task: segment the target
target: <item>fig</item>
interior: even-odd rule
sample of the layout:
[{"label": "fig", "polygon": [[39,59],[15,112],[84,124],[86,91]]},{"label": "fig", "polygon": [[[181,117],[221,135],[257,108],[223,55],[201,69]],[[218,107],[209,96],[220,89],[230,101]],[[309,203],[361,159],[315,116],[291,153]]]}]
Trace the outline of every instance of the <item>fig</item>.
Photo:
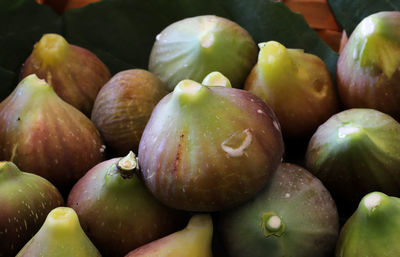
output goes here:
[{"label": "fig", "polygon": [[46,217],[51,210],[62,205],[63,205],[63,198],[56,188],[47,180],[39,176],[30,173],[22,172],[13,162],[2,161],[0,164],[0,204],[1,208],[0,215],[0,257],[15,256],[18,252],[40,228]]},{"label": "fig", "polygon": [[318,126],[339,110],[339,106],[336,92],[329,73],[324,62],[320,58],[315,55],[309,54],[299,49],[288,49],[281,44],[275,41],[269,41],[264,43],[259,44],[260,48],[258,57],[258,61],[247,78],[245,84],[245,89],[250,91],[263,100],[273,109],[281,125],[283,135],[286,140],[294,140],[309,139]]},{"label": "fig", "polygon": [[131,152],[123,158],[114,158],[100,163],[87,172],[72,189],[68,199],[68,206],[75,210],[80,220],[83,229],[94,244],[104,256],[123,256],[133,249],[174,232],[181,228],[186,217],[184,213],[164,206],[152,196],[139,176],[137,160],[134,154]]},{"label": "fig", "polygon": [[400,89],[398,85],[400,84],[400,32],[398,28],[400,27],[400,11],[385,11],[373,14],[363,19],[354,30],[339,57],[337,64],[337,80],[340,97],[342,101],[347,108],[368,108],[375,109],[388,114],[396,118],[400,118]]},{"label": "fig", "polygon": [[371,191],[380,191],[393,195],[399,195],[400,191],[400,124],[390,116],[374,109],[355,108],[343,111],[334,115],[318,128],[310,140],[306,154],[306,165],[309,171],[319,178],[330,191],[336,201],[341,204],[344,210],[348,210],[352,213],[363,196]]},{"label": "fig", "polygon": [[221,210],[239,204],[252,197],[265,186],[271,175],[276,169],[281,161],[284,147],[279,125],[273,112],[262,100],[245,90],[220,86],[205,86],[191,80],[183,80],[175,87],[174,91],[165,96],[156,106],[146,126],[139,145],[139,161],[144,181],[152,193],[163,203],[174,208],[190,211],[201,211],[205,212]]},{"label": "fig", "polygon": [[91,117],[93,122],[100,132],[103,137],[108,148],[113,154],[119,156],[132,150],[137,152],[140,139],[144,129],[153,109],[160,99],[168,93],[164,84],[154,75],[146,70],[138,69],[133,69],[120,72],[113,76],[100,91],[96,98]]},{"label": "fig", "polygon": [[273,176],[269,184],[256,196],[244,204],[233,209],[227,210],[221,213],[219,225],[221,236],[230,257],[257,257],[261,256],[276,257],[322,257],[331,256],[334,252],[339,229],[338,215],[335,203],[328,191],[318,179],[302,167],[287,163],[282,163]]},{"label": "fig", "polygon": [[104,63],[95,55],[87,49],[68,43],[61,35],[55,34],[44,34],[40,40],[35,44],[32,52],[25,62],[21,70],[20,78],[22,79],[31,74],[36,74],[39,78],[44,79],[53,87],[55,91],[63,100],[77,108],[88,116],[90,116],[94,102],[99,91],[110,78],[111,76],[110,72]]},{"label": "fig", "polygon": [[0,104],[0,159],[14,162],[21,170],[34,173],[47,179],[51,182],[65,195],[77,180],[85,174],[87,170],[104,159],[104,146],[99,133],[91,121],[81,112],[58,97],[51,86],[43,80],[39,79],[35,74],[31,74],[21,81],[11,94],[4,100]]},{"label": "fig", "polygon": [[391,257],[400,256],[400,246],[398,242],[399,238],[400,224],[400,199],[396,197],[392,197],[380,192],[372,192],[363,197],[357,209],[354,213],[347,221],[341,231],[336,249],[336,257],[362,257],[366,256],[375,257]]},{"label": "fig", "polygon": [[173,23],[164,29],[157,37],[150,54],[149,63],[149,70],[159,77],[167,86],[171,92],[181,80],[190,79],[199,82],[209,73],[214,71],[218,71],[224,74],[230,81],[233,87],[239,88],[243,87],[244,80],[257,60],[257,47],[254,41],[248,32],[238,24],[228,19],[212,15],[203,15],[187,18]]},{"label": "fig", "polygon": [[50,212],[41,228],[34,236],[19,252],[16,257],[31,257],[35,256],[46,257],[101,257],[99,252],[86,235],[79,224],[78,216],[73,209],[66,207],[57,207]]},{"label": "fig", "polygon": [[126,257],[176,257],[180,256],[191,257],[212,257],[211,244],[212,241],[213,227],[211,216],[207,214],[199,214],[193,216],[190,220],[188,224],[184,229],[152,242],[136,249],[127,254]]}]

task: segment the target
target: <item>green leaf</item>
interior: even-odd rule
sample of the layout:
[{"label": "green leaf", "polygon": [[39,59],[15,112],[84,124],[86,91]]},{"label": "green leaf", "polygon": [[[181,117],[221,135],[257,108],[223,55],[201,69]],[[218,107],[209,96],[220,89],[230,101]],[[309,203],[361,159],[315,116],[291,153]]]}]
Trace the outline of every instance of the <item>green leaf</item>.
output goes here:
[{"label": "green leaf", "polygon": [[20,68],[23,63],[30,54],[35,43],[39,40],[43,33],[61,33],[62,30],[61,17],[53,12],[49,6],[43,6],[38,4],[32,0],[19,0],[15,1],[9,0],[5,0],[1,2],[0,9],[0,75],[1,82],[0,87],[0,101],[6,97],[5,93],[10,91],[9,88],[15,88]]},{"label": "green leaf", "polygon": [[327,0],[333,12],[336,19],[346,31],[349,37],[353,31],[358,24],[361,20],[370,15],[382,11],[400,11],[400,0]]},{"label": "green leaf", "polygon": [[184,0],[176,0],[172,1],[160,0],[143,1],[135,0],[104,0],[82,8],[69,10],[64,15],[66,37],[70,42],[88,48],[101,58],[110,68],[113,73],[135,67],[147,69],[149,55],[157,34],[170,24],[183,18],[207,14],[212,14],[224,17],[235,21],[248,30],[257,43],[274,39],[291,48],[301,48],[308,52],[320,56],[326,63],[334,79],[336,68],[337,54],[327,46],[309,26],[301,15],[293,13],[283,4],[265,0],[253,0],[249,1],[237,0],[204,0],[200,1]]}]

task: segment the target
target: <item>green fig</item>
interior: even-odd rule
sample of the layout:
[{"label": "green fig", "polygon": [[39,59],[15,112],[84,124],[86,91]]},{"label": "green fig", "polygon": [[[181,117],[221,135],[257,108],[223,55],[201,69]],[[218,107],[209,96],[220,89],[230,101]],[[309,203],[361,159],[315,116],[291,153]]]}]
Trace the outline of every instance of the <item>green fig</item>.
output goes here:
[{"label": "green fig", "polygon": [[376,109],[392,116],[396,118],[400,118],[400,32],[400,11],[385,11],[373,14],[363,19],[354,30],[339,57],[337,64],[337,82],[341,100],[347,108],[359,108],[359,107]]},{"label": "green fig", "polygon": [[400,247],[399,243],[400,227],[400,198],[392,197],[380,192],[372,192],[363,197],[357,209],[354,213],[347,221],[341,230],[336,249],[336,257],[395,257],[400,256]]},{"label": "green fig", "polygon": [[90,116],[93,104],[98,93],[105,83],[110,79],[111,75],[107,67],[100,59],[87,49],[74,45],[68,43],[61,35],[55,34],[44,34],[40,40],[35,44],[32,52],[25,62],[21,71],[20,78],[22,79],[31,74],[36,74],[39,78],[44,79],[52,86],[57,94],[65,101],[77,108],[88,116]]},{"label": "green fig", "polygon": [[244,204],[233,209],[222,212],[220,218],[220,228],[222,240],[225,242],[225,246],[231,257],[319,257],[331,256],[334,252],[339,229],[338,213],[334,202],[330,194],[320,181],[303,168],[294,164],[282,163],[268,185],[256,196]]},{"label": "green fig", "polygon": [[73,209],[66,207],[59,207],[52,210],[48,215],[44,223],[38,232],[34,236],[20,251],[15,257],[32,257],[34,256],[47,257],[101,257],[100,253],[85,234],[80,225],[77,215]]},{"label": "green fig", "polygon": [[102,88],[96,98],[91,117],[91,119],[99,130],[104,139],[107,146],[112,153],[119,156],[131,150],[137,152],[140,139],[144,129],[153,109],[160,99],[165,96],[168,92],[164,84],[154,75],[146,70],[136,69],[131,69],[120,72],[113,76],[111,80]]},{"label": "green fig", "polygon": [[176,22],[170,25],[166,28],[157,36],[150,55],[149,64],[149,70],[159,77],[167,86],[170,91],[182,80],[189,79],[199,82],[209,73],[214,71],[218,71],[224,74],[228,77],[233,87],[241,88],[247,75],[255,63],[257,56],[257,47],[254,41],[248,32],[236,23],[225,18],[211,15],[204,15],[184,19]]},{"label": "green fig", "polygon": [[220,86],[205,86],[191,80],[183,80],[176,86],[174,90],[160,101],[153,111],[142,136],[139,147],[139,161],[144,180],[152,193],[166,205],[179,209],[204,212],[221,210],[241,203],[251,198],[267,184],[271,175],[280,164],[283,152],[283,142],[279,125],[271,109],[260,99],[249,92],[244,90]]},{"label": "green fig", "polygon": [[281,44],[275,41],[268,42],[259,44],[260,50],[257,63],[252,70],[245,83],[245,89],[250,91],[263,100],[273,109],[281,125],[284,138],[290,140],[308,139],[314,133],[318,126],[339,110],[337,95],[329,73],[324,62],[320,58],[315,55],[304,53],[304,51],[299,49],[288,49]]},{"label": "green fig", "polygon": [[87,172],[72,189],[68,199],[67,205],[75,210],[80,220],[82,227],[94,244],[104,256],[116,257],[123,256],[133,249],[176,231],[184,225],[186,215],[182,212],[171,209],[163,205],[152,196],[139,176],[137,160],[134,154],[131,152],[123,158],[116,158],[100,163]]},{"label": "green fig", "polygon": [[309,170],[322,181],[330,191],[337,202],[343,209],[352,213],[363,196],[371,191],[381,191],[390,194],[400,195],[400,124],[388,115],[373,109],[350,109],[334,115],[327,121],[321,125],[312,137],[309,143],[306,155],[306,165]]},{"label": "green fig", "polygon": [[55,187],[50,182],[39,176],[29,173],[22,172],[16,165],[11,162],[0,162],[0,204],[1,208],[0,215],[0,257],[15,256],[19,250],[23,247],[38,230],[51,210],[64,204],[63,199],[61,195]]},{"label": "green fig", "polygon": [[10,95],[0,103],[0,160],[6,160],[14,162],[21,170],[37,174],[49,180],[64,194],[69,191],[73,184],[90,168],[104,159],[104,146],[99,133],[90,120],[78,110],[58,97],[51,86],[33,74],[22,80]]},{"label": "green fig", "polygon": [[157,240],[136,249],[127,254],[125,257],[212,257],[211,244],[212,241],[213,227],[211,216],[206,214],[199,214],[192,217],[187,225],[184,229]]}]

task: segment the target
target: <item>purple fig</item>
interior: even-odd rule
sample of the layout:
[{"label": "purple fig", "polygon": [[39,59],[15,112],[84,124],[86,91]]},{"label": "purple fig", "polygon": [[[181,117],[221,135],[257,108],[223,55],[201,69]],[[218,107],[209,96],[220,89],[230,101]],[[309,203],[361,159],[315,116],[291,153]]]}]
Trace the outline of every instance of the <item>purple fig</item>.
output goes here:
[{"label": "purple fig", "polygon": [[27,243],[40,228],[46,217],[51,210],[63,204],[63,198],[56,188],[47,180],[39,176],[29,173],[22,172],[16,165],[11,162],[0,162],[0,253],[0,257],[15,256],[20,249]]},{"label": "purple fig", "polygon": [[165,204],[174,208],[195,211],[216,211],[239,204],[252,197],[267,184],[271,175],[277,168],[281,160],[283,152],[283,142],[279,125],[271,109],[260,99],[247,91],[233,88],[218,86],[205,86],[191,80],[183,80],[176,86],[174,90],[160,101],[155,108],[142,136],[139,147],[139,161],[144,180],[152,193]]},{"label": "purple fig", "polygon": [[337,79],[340,96],[344,104],[349,108],[372,108],[388,114],[396,118],[400,118],[400,29],[400,11],[386,11],[373,14],[363,19],[354,30],[339,57],[337,65]]},{"label": "purple fig", "polygon": [[84,175],[86,171],[104,159],[104,146],[99,133],[90,120],[78,110],[58,97],[51,86],[39,78],[33,73],[22,80],[10,95],[0,103],[0,160],[6,160],[14,162],[21,170],[37,174],[49,180],[63,193],[69,190],[76,181]]},{"label": "purple fig", "polygon": [[265,43],[260,44],[260,50],[257,63],[249,75],[245,84],[245,88],[259,97],[267,103],[275,112],[282,128],[284,138],[294,140],[308,139],[312,135],[319,125],[326,121],[328,118],[339,110],[337,95],[329,73],[324,62],[318,57],[314,55],[305,53],[299,49],[288,49],[280,43],[274,41],[270,41]]},{"label": "purple fig", "polygon": [[211,15],[204,15],[184,19],[171,24],[158,35],[152,49],[149,61],[149,70],[159,77],[167,86],[170,91],[183,79],[190,79],[199,82],[209,73],[215,71],[219,71],[228,77],[233,87],[239,88],[243,87],[244,80],[257,60],[257,47],[254,41],[248,32],[238,24],[225,18]]},{"label": "purple fig", "polygon": [[140,139],[144,129],[153,109],[160,99],[168,93],[167,89],[161,81],[154,75],[146,70],[135,69],[120,72],[114,76],[100,91],[96,99],[91,116],[93,122],[99,130],[104,139],[107,146],[114,155],[121,155],[131,150],[137,152]]},{"label": "purple fig", "polygon": [[104,256],[116,257],[123,256],[133,249],[176,231],[184,225],[185,216],[183,212],[171,209],[161,204],[148,190],[139,176],[137,161],[134,155],[131,151],[126,157],[107,160],[97,165],[87,172],[72,189],[68,199],[68,206],[74,209],[77,213],[83,228],[92,241]]},{"label": "purple fig", "polygon": [[20,76],[22,79],[30,74],[36,74],[39,78],[44,79],[52,86],[57,94],[65,101],[77,108],[88,116],[90,116],[93,104],[98,93],[105,83],[110,79],[111,75],[108,69],[102,61],[90,51],[81,47],[70,44],[60,35],[56,34],[44,34],[38,43],[36,43],[31,54],[25,62],[22,68]]}]

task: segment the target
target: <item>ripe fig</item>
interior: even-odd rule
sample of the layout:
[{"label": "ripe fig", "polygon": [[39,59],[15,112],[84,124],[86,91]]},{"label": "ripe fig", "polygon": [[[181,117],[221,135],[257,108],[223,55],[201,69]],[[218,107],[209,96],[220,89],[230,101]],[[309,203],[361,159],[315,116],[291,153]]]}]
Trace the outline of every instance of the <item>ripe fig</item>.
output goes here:
[{"label": "ripe fig", "polygon": [[77,108],[88,116],[90,116],[94,101],[99,91],[110,78],[111,74],[105,64],[90,51],[81,47],[70,44],[60,35],[56,34],[44,34],[38,43],[36,43],[31,54],[25,62],[22,68],[20,76],[21,80],[29,74],[36,74],[39,78],[44,79],[52,86],[57,94],[65,101]]},{"label": "ripe fig", "polygon": [[21,81],[11,94],[0,103],[0,160],[6,160],[14,162],[21,170],[37,174],[47,179],[55,185],[63,194],[67,193],[75,182],[84,175],[87,170],[103,160],[104,145],[98,131],[88,118],[75,108],[58,97],[51,86],[43,80],[37,78],[36,74],[31,74]]},{"label": "ripe fig", "polygon": [[220,220],[220,230],[225,246],[231,257],[259,257],[263,256],[274,257],[323,257],[330,256],[334,251],[339,229],[338,215],[336,206],[330,194],[320,181],[303,168],[294,164],[282,163],[267,186],[256,196],[244,204],[235,208],[221,213]]},{"label": "ripe fig", "polygon": [[136,249],[129,253],[124,257],[176,257],[180,256],[191,257],[212,257],[211,244],[212,241],[213,227],[211,216],[207,214],[199,214],[192,217],[187,225],[184,229],[157,240]]},{"label": "ripe fig", "polygon": [[400,199],[395,197],[391,197],[380,192],[372,192],[363,197],[356,211],[347,221],[341,231],[336,249],[336,257],[362,257],[366,256],[377,257],[391,257],[400,256],[399,234],[400,228]]},{"label": "ripe fig", "polygon": [[360,107],[376,109],[392,116],[400,119],[400,30],[400,11],[386,11],[373,14],[363,19],[354,30],[339,57],[337,65],[337,79],[339,92],[342,102],[349,108],[356,108]]},{"label": "ripe fig", "polygon": [[34,236],[19,252],[16,257],[32,257],[34,256],[47,257],[101,257],[99,252],[86,235],[80,226],[78,218],[74,210],[67,207],[57,207],[50,212],[41,228]]},{"label": "ripe fig", "polygon": [[211,15],[204,15],[184,19],[176,22],[170,25],[166,28],[157,36],[150,55],[149,64],[149,70],[159,77],[167,86],[170,91],[182,80],[189,79],[199,82],[209,73],[214,71],[218,71],[224,74],[228,77],[233,87],[241,88],[246,77],[255,63],[257,56],[257,47],[254,41],[248,32],[239,25],[225,18]]},{"label": "ripe fig", "polygon": [[46,217],[51,210],[63,204],[63,198],[56,188],[48,181],[41,177],[30,173],[26,173],[19,170],[17,166],[11,162],[4,161],[0,163],[0,204],[1,208],[0,215],[0,257],[15,256],[18,252],[40,228]]},{"label": "ripe fig", "polygon": [[139,176],[137,161],[134,155],[131,151],[126,157],[108,160],[97,165],[87,172],[72,189],[68,199],[68,206],[75,210],[80,220],[82,227],[92,241],[104,256],[116,257],[125,255],[131,250],[176,231],[184,225],[186,215],[182,212],[171,209],[163,205],[152,196]]},{"label": "ripe fig", "polygon": [[192,211],[216,211],[239,204],[252,197],[269,181],[270,176],[277,168],[281,160],[283,152],[283,141],[278,122],[272,111],[262,100],[245,90],[219,86],[205,86],[191,80],[183,80],[176,86],[174,90],[160,101],[155,108],[142,136],[139,147],[139,161],[144,180],[152,193],[165,204],[174,208]]},{"label": "ripe fig", "polygon": [[350,109],[334,115],[327,121],[321,125],[311,139],[309,143],[306,155],[306,166],[313,174],[319,178],[330,191],[337,203],[340,203],[343,209],[352,213],[363,196],[371,191],[381,191],[393,195],[400,195],[400,124],[388,115],[373,109]]},{"label": "ripe fig", "polygon": [[329,73],[324,62],[318,57],[314,55],[305,53],[299,49],[288,49],[280,43],[273,41],[259,44],[260,50],[257,63],[252,70],[245,83],[245,89],[250,91],[263,100],[273,109],[281,125],[284,138],[290,140],[294,140],[309,139],[319,125],[326,121],[328,118],[339,110],[337,95]]},{"label": "ripe fig", "polygon": [[144,129],[153,109],[160,99],[168,93],[164,84],[154,75],[146,70],[135,69],[118,72],[100,91],[96,98],[91,117],[93,122],[99,130],[104,139],[107,146],[113,154],[119,156],[132,150],[137,152],[140,139]]}]

